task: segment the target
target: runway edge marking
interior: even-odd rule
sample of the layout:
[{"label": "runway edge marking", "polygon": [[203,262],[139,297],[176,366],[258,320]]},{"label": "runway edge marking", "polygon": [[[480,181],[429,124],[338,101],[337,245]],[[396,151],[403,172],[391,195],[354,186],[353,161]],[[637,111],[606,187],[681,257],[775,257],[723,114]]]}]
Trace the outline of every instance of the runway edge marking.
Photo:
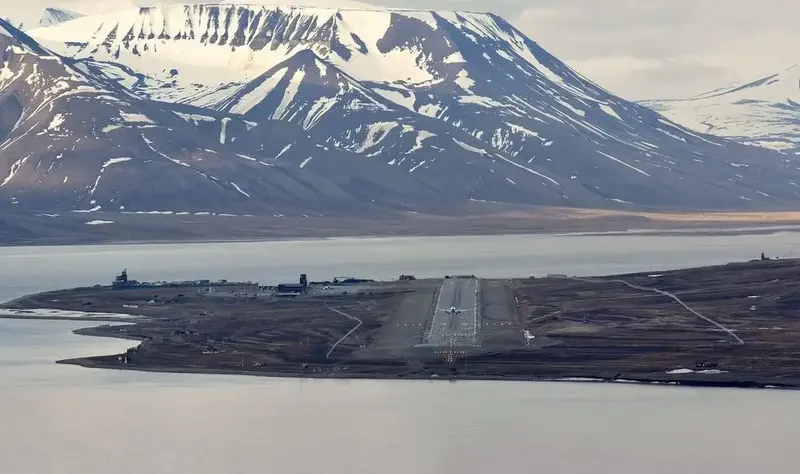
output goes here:
[{"label": "runway edge marking", "polygon": [[430,326],[427,335],[424,335],[422,344],[418,344],[418,346],[430,345],[430,339],[436,321],[436,317],[439,309],[444,285],[446,284],[446,280],[437,288],[437,296],[436,303],[432,311],[432,316]]},{"label": "runway edge marking", "polygon": [[478,329],[480,328],[479,323],[481,322],[478,314],[479,308],[479,302],[480,280],[479,278],[475,278],[475,292],[473,308],[473,328],[474,334],[473,339],[473,343],[478,346],[482,346],[482,331]]}]

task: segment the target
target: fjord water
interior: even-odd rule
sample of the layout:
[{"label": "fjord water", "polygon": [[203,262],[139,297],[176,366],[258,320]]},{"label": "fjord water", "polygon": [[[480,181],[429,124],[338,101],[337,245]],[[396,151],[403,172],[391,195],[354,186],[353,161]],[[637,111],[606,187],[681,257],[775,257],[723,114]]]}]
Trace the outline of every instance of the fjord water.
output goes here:
[{"label": "fjord water", "polygon": [[[440,473],[521,472],[573,473],[708,473],[797,473],[796,439],[800,436],[800,393],[762,390],[727,390],[609,384],[391,381],[337,381],[141,373],[95,370],[52,364],[55,359],[120,351],[132,342],[70,335],[70,331],[88,323],[0,320],[0,473],[299,473],[322,472]],[[547,273],[598,274],[703,265],[753,258],[762,253],[787,257],[800,248],[800,233],[741,236],[527,236],[450,238],[342,239],[319,241],[174,245],[0,248],[0,301],[46,289],[106,282],[124,266],[137,279],[219,278],[256,280],[266,283],[295,279],[301,272],[313,279],[337,276],[395,277],[402,272],[432,277],[446,273],[473,273],[488,277],[539,275]]]}]

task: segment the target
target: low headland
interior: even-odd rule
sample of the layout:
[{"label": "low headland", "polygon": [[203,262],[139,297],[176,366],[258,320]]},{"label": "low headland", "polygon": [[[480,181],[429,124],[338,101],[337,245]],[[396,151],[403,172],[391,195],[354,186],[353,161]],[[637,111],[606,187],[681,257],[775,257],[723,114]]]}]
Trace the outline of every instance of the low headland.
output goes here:
[{"label": "low headland", "polygon": [[535,380],[606,381],[733,387],[800,388],[800,259],[762,260],[670,271],[583,278],[562,275],[509,279],[483,279],[473,275],[452,275],[421,280],[407,274],[394,281],[375,281],[355,278],[315,283],[304,275],[296,282],[266,287],[253,282],[202,281],[142,284],[119,275],[113,285],[53,291],[26,296],[0,306],[0,313],[12,318],[77,319],[54,311],[86,312],[82,319],[106,324],[74,331],[84,335],[123,338],[138,342],[124,353],[57,361],[86,367],[142,371],[334,378]]}]

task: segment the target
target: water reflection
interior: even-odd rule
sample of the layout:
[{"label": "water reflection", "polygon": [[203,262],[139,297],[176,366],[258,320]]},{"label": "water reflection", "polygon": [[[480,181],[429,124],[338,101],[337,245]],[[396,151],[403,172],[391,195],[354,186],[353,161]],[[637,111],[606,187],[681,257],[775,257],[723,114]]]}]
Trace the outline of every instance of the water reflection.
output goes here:
[{"label": "water reflection", "polygon": [[[640,473],[712,472],[749,473],[756,469],[774,473],[793,473],[798,425],[792,420],[800,401],[794,392],[586,384],[396,381],[329,381],[134,373],[48,366],[38,357],[26,367],[0,366],[1,380],[17,377],[17,384],[2,384],[0,403],[3,427],[0,431],[0,472],[51,473],[238,473],[261,472],[302,473],[316,472],[447,473],[455,472]],[[25,325],[42,323],[14,321],[2,326],[2,333],[21,335],[19,346],[33,352],[57,342],[66,353],[97,348],[98,339],[64,335],[61,331],[75,324],[59,322],[48,331],[33,330]],[[21,369],[38,376],[20,376]]]}]

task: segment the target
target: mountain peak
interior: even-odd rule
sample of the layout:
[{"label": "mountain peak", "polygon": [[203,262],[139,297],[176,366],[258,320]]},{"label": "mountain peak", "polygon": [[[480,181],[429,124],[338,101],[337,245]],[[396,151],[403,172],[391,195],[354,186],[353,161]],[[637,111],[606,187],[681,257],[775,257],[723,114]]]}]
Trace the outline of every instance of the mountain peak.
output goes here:
[{"label": "mountain peak", "polygon": [[368,3],[360,2],[353,0],[310,0],[306,1],[300,0],[293,0],[287,3],[277,3],[273,0],[223,0],[217,3],[211,2],[202,2],[210,5],[219,4],[226,4],[237,5],[245,7],[258,7],[277,8],[281,7],[296,8],[321,8],[344,9],[363,9],[367,10],[381,8]]},{"label": "mountain peak", "polygon": [[171,81],[177,72],[181,82],[211,85],[252,79],[302,49],[311,50],[346,73],[363,81],[412,85],[431,85],[468,70],[460,67],[455,59],[469,57],[482,61],[486,44],[498,49],[490,53],[507,58],[517,58],[527,70],[527,77],[536,76],[559,85],[581,83],[581,87],[568,86],[574,94],[578,89],[592,97],[600,92],[598,87],[589,83],[527,38],[502,18],[489,13],[373,8],[325,8],[298,6],[269,7],[238,4],[172,4],[80,18],[54,26],[31,30],[34,37],[72,57],[136,64],[136,69],[156,79]]},{"label": "mountain peak", "polygon": [[747,96],[748,100],[762,100],[777,103],[793,99],[800,100],[800,67],[793,65],[777,73],[773,73],[743,84],[738,84],[709,92],[693,97],[688,100],[700,100],[733,95]]},{"label": "mountain peak", "polygon": [[647,101],[642,103],[658,109],[677,122],[705,133],[712,133],[731,138],[744,143],[779,150],[792,150],[800,148],[800,65],[794,65],[775,73],[768,74],[747,82],[731,85],[704,93],[687,99],[658,101]]},{"label": "mountain peak", "polygon": [[41,27],[46,27],[51,26],[78,18],[84,16],[83,14],[71,11],[67,9],[48,7],[43,14],[38,24]]},{"label": "mountain peak", "polygon": [[0,17],[0,35],[9,38],[10,44],[13,45],[24,48],[25,51],[34,54],[44,56],[52,56],[52,53],[48,51],[25,33],[15,27],[5,20]]}]

